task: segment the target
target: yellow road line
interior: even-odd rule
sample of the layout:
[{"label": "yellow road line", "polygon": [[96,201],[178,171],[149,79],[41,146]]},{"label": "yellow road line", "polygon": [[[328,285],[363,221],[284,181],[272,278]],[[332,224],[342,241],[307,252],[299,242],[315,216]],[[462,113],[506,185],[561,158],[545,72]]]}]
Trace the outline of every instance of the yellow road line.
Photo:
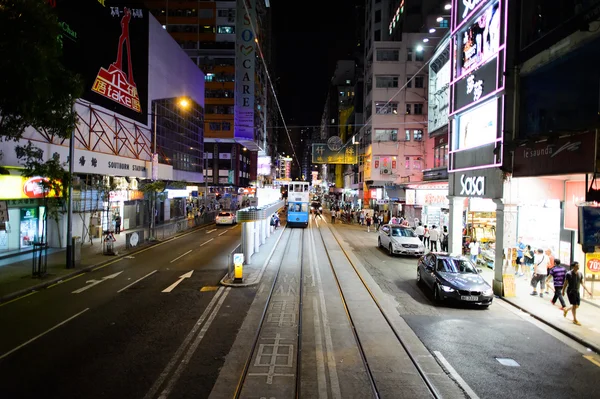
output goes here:
[{"label": "yellow road line", "polygon": [[81,276],[85,274],[86,273],[81,273],[79,274],[64,280],[60,280],[60,281],[45,288],[48,288],[46,289],[52,288],[61,284],[72,280]]},{"label": "yellow road line", "polygon": [[12,303],[16,301],[32,295],[37,293],[40,291],[33,291],[27,294],[14,299],[4,303],[0,304],[0,308],[1,307],[8,304]]},{"label": "yellow road line", "polygon": [[590,355],[584,355],[583,357],[585,358],[597,366],[600,367],[600,362],[597,358],[596,356]]},{"label": "yellow road line", "polygon": [[201,292],[214,291],[216,291],[220,288],[217,286],[205,286],[200,289]]}]

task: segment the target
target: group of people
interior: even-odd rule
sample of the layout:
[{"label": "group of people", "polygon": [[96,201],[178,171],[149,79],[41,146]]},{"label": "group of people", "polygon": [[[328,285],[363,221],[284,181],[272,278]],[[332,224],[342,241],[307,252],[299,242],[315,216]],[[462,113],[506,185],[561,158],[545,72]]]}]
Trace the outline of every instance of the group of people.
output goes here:
[{"label": "group of people", "polygon": [[415,229],[415,233],[424,244],[431,251],[438,251],[438,240],[440,244],[440,250],[443,252],[448,252],[448,230],[446,225],[441,232],[437,225],[432,225],[430,229],[427,225],[423,225],[422,223],[418,223]]},{"label": "group of people", "polygon": [[[573,317],[573,323],[577,325],[581,325],[577,318],[577,309],[581,304],[580,292],[581,286],[591,295],[588,289],[582,284],[584,278],[583,274],[579,269],[579,263],[575,262],[570,266],[569,270],[557,259],[553,255],[550,249],[544,250],[540,248],[534,252],[529,245],[525,245],[520,237],[517,246],[517,272],[520,276],[531,277],[531,286],[533,290],[530,295],[543,298],[544,294],[549,295],[551,291],[555,291],[550,302],[554,305],[559,301],[565,318],[570,310]],[[571,306],[567,307],[566,303],[564,299],[565,293]]]}]

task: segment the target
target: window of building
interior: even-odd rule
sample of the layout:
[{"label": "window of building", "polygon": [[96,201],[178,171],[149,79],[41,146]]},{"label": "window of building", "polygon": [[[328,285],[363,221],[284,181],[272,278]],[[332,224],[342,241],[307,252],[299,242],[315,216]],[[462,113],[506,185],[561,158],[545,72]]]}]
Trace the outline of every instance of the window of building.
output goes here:
[{"label": "window of building", "polygon": [[375,129],[375,138],[373,138],[377,141],[397,141],[397,137],[398,131],[397,129]]},{"label": "window of building", "polygon": [[375,107],[376,105],[376,114],[384,115],[391,114],[397,114],[398,112],[397,108],[399,103],[395,102],[376,102]]},{"label": "window of building", "polygon": [[416,53],[415,60],[416,61],[424,61],[424,51],[419,51]]},{"label": "window of building", "polygon": [[209,122],[209,129],[213,131],[220,131],[221,129],[221,124],[218,122]]},{"label": "window of building", "polygon": [[381,41],[381,30],[377,29],[379,30],[375,30],[374,35],[374,40],[377,41]]},{"label": "window of building", "polygon": [[373,22],[377,23],[380,23],[381,21],[381,10],[376,10],[375,13],[375,21]]},{"label": "window of building", "polygon": [[399,50],[397,49],[377,49],[376,52],[376,57],[377,61],[398,61],[399,59]]},{"label": "window of building", "polygon": [[229,122],[222,122],[222,126],[221,126],[223,131],[230,131],[231,129],[231,123]]},{"label": "window of building", "polygon": [[423,169],[422,162],[422,158],[420,157],[414,157],[412,161],[413,161],[413,170],[421,171]]},{"label": "window of building", "polygon": [[345,82],[347,83],[345,84],[349,84],[347,85],[351,84],[351,80],[346,80]]},{"label": "window of building", "polygon": [[416,141],[422,141],[423,139],[423,130],[419,130],[421,129],[417,130],[413,130],[413,140]]},{"label": "window of building", "polygon": [[422,76],[415,76],[414,80],[415,84],[415,88],[423,88],[424,86],[424,77]]},{"label": "window of building", "polygon": [[413,49],[411,48],[407,48],[407,57],[406,61],[412,61],[413,57]]},{"label": "window of building", "polygon": [[434,166],[435,168],[447,166],[448,162],[448,144],[441,146],[434,149]]},{"label": "window of building", "polygon": [[234,17],[235,15],[235,9],[218,9],[217,12],[217,16],[226,18],[232,16]]},{"label": "window of building", "polygon": [[203,25],[199,27],[199,32],[202,33],[215,33],[215,27],[211,25]]},{"label": "window of building", "polygon": [[212,82],[214,79],[215,74],[209,73],[205,75],[205,82]]},{"label": "window of building", "polygon": [[412,104],[406,104],[406,114],[408,115],[412,114]]},{"label": "window of building", "polygon": [[217,27],[217,33],[222,34],[233,34],[235,33],[234,26],[228,26],[222,25]]},{"label": "window of building", "polygon": [[198,18],[203,19],[209,19],[213,18],[214,14],[213,13],[213,9],[199,9],[198,12]]},{"label": "window of building", "polygon": [[405,168],[406,170],[410,170],[411,164],[410,160],[411,161],[410,157],[405,157]]},{"label": "window of building", "polygon": [[376,76],[376,88],[397,88],[398,86],[398,76]]},{"label": "window of building", "polygon": [[423,113],[423,104],[421,103],[416,103],[418,104],[414,104],[414,114],[417,115],[422,115]]},{"label": "window of building", "polygon": [[405,132],[405,141],[410,141],[411,139],[411,131],[408,129],[406,129]]},{"label": "window of building", "polygon": [[414,77],[411,76],[407,77],[406,89],[407,88],[412,88],[412,82],[413,78]]}]

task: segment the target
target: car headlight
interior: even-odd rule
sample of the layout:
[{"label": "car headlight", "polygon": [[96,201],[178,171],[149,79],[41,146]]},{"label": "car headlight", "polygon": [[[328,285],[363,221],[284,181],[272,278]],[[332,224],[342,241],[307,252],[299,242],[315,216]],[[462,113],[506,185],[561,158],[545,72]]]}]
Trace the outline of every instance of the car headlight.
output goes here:
[{"label": "car headlight", "polygon": [[424,248],[424,245],[419,245],[418,249],[419,248],[421,250],[425,249]]},{"label": "car headlight", "polygon": [[493,289],[491,288],[488,289],[483,292],[483,295],[488,296],[494,295],[493,294]]},{"label": "car headlight", "polygon": [[447,293],[453,292],[456,290],[451,287],[443,285],[441,285],[441,287],[444,292],[449,292]]}]

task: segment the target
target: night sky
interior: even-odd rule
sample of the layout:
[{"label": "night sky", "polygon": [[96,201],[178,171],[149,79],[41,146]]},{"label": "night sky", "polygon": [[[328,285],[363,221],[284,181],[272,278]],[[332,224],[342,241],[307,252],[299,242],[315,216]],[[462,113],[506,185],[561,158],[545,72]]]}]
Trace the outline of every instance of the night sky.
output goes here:
[{"label": "night sky", "polygon": [[276,84],[278,96],[287,124],[297,126],[306,126],[319,125],[326,98],[328,85],[335,68],[335,62],[339,59],[352,59],[352,54],[356,51],[358,40],[357,23],[359,19],[356,6],[363,6],[364,0],[330,0],[295,2],[287,0],[271,0],[273,20],[273,38],[274,42],[273,55],[274,64],[273,71],[273,80],[279,78]]}]

